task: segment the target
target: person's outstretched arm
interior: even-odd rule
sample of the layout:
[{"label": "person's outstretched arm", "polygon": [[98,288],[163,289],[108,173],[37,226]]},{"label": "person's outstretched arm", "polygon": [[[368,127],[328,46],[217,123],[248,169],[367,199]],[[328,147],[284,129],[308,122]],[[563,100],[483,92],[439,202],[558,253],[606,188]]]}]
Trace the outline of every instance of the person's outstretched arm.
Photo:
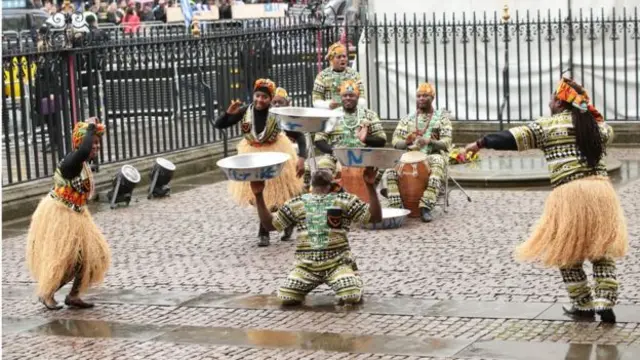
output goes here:
[{"label": "person's outstretched arm", "polygon": [[234,101],[225,112],[218,117],[214,122],[214,126],[219,129],[224,129],[232,126],[236,124],[242,120],[248,108],[248,105],[243,105],[239,102]]}]

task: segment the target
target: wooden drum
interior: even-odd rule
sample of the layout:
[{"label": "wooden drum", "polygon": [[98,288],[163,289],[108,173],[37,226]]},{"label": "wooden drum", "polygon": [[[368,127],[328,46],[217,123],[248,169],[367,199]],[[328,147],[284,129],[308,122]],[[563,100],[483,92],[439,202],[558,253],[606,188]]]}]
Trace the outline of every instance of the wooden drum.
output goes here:
[{"label": "wooden drum", "polygon": [[369,203],[370,201],[367,189],[363,177],[364,172],[366,168],[358,167],[349,167],[343,166],[341,170],[340,182],[345,191],[349,193],[353,194],[357,196],[363,201]]},{"label": "wooden drum", "polygon": [[431,171],[427,161],[427,156],[423,153],[419,151],[411,151],[403,154],[396,168],[398,176],[398,185],[403,205],[407,209],[412,212],[408,216],[414,218],[420,216],[419,202],[427,186],[427,182],[429,178]]}]

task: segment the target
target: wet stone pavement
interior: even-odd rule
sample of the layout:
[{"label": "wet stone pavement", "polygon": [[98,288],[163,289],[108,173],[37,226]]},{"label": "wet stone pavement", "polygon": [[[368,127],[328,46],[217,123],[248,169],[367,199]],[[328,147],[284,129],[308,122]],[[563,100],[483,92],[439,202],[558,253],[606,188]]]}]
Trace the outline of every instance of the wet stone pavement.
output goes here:
[{"label": "wet stone pavement", "polygon": [[[436,222],[425,225],[413,219],[397,230],[372,232],[354,228],[350,238],[366,288],[365,303],[348,308],[335,306],[328,286],[319,286],[301,307],[281,308],[273,295],[290,269],[295,244],[280,241],[274,232],[270,248],[256,247],[257,221],[253,210],[235,208],[226,195],[226,183],[204,184],[201,178],[175,186],[181,190],[168,199],[147,201],[143,189],[138,189],[138,201],[112,212],[99,205],[94,217],[112,246],[113,262],[104,284],[85,295],[98,306],[88,310],[44,311],[33,295],[33,283],[24,265],[25,223],[3,227],[2,258],[2,347],[4,359],[495,359],[571,359],[628,360],[640,358],[640,226],[636,220],[640,214],[640,181],[636,173],[640,150],[611,149],[610,156],[629,164],[616,184],[629,222],[631,252],[619,265],[620,303],[617,309],[618,324],[608,326],[595,322],[573,322],[563,317],[560,307],[567,300],[558,272],[513,261],[512,250],[525,237],[539,215],[549,189],[537,187],[498,190],[466,188],[473,200],[470,204],[459,191],[453,191],[448,215],[438,209]],[[64,287],[56,298],[61,301],[70,289]],[[490,151],[483,156],[498,156]]]}]

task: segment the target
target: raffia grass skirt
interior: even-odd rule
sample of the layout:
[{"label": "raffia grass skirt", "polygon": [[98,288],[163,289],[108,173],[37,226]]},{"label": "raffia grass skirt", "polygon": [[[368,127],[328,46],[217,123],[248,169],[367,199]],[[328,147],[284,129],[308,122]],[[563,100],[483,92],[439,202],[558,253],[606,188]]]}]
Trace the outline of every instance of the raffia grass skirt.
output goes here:
[{"label": "raffia grass skirt", "polygon": [[[278,207],[282,205],[287,201],[301,193],[303,183],[303,179],[296,176],[296,169],[297,155],[291,142],[287,136],[281,133],[273,144],[265,145],[258,147],[251,146],[246,139],[241,140],[237,147],[238,154],[258,152],[280,152],[288,154],[291,156],[290,160],[285,164],[280,176],[265,182],[264,196],[265,202],[268,208]],[[232,198],[241,206],[251,206],[254,202],[254,195],[250,186],[250,182],[229,181],[229,191]]]},{"label": "raffia grass skirt", "polygon": [[111,255],[108,244],[92,218],[88,210],[84,209],[81,213],[73,211],[63,204],[47,195],[42,199],[32,217],[27,239],[26,256],[27,266],[32,275],[38,283],[37,290],[38,296],[45,297],[55,293],[63,283],[69,282],[74,277],[76,268],[81,269],[82,279],[79,290],[82,294],[89,286],[100,284],[103,280],[106,272],[110,265]]},{"label": "raffia grass skirt", "polygon": [[628,252],[628,237],[624,214],[617,195],[608,177],[595,177],[595,176],[569,182],[554,189],[546,200],[544,211],[530,238],[516,249],[516,259],[523,261],[539,262],[548,267],[562,267],[599,259],[604,257],[613,258],[623,257]]}]

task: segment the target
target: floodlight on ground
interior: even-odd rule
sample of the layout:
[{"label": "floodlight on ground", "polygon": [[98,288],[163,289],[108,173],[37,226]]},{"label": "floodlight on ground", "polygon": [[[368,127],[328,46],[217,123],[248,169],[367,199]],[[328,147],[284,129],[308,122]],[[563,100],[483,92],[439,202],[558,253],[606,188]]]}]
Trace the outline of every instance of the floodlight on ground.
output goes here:
[{"label": "floodlight on ground", "polygon": [[132,198],[133,190],[140,181],[141,177],[137,169],[130,165],[124,165],[115,176],[112,182],[113,189],[109,191],[107,195],[110,201],[110,205],[111,209],[114,209],[118,203],[126,203],[128,206]]},{"label": "floodlight on ground", "polygon": [[171,180],[176,167],[172,162],[163,158],[157,158],[154,165],[151,170],[150,175],[150,185],[148,191],[148,199],[155,197],[162,197],[169,196],[171,191],[169,183]]}]

